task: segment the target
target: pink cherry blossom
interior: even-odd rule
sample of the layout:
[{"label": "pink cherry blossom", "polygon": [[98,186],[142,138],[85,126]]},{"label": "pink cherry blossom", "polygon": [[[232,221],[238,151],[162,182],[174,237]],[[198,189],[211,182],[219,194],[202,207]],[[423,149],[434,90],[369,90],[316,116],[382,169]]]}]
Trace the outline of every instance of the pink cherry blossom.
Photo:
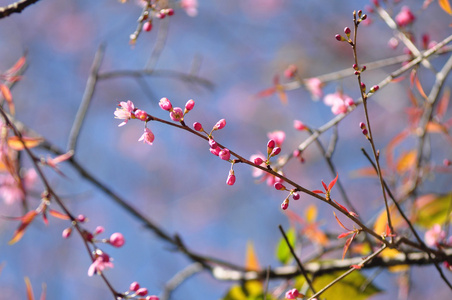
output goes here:
[{"label": "pink cherry blossom", "polygon": [[218,121],[213,128],[213,130],[219,130],[225,127],[226,123],[225,119],[222,119]]},{"label": "pink cherry blossom", "polygon": [[71,227],[64,229],[62,233],[62,236],[64,239],[69,238],[72,232],[72,227]]},{"label": "pink cherry blossom", "polygon": [[109,240],[111,245],[118,248],[123,246],[125,242],[124,236],[120,233],[113,233],[110,237],[110,239]]},{"label": "pink cherry blossom", "polygon": [[412,23],[415,19],[415,17],[408,6],[403,6],[400,12],[396,15],[395,20],[398,25],[398,26],[403,27],[408,25]]},{"label": "pink cherry blossom", "polygon": [[139,283],[135,281],[136,282],[132,282],[130,285],[129,290],[132,291],[137,291],[140,287]]},{"label": "pink cherry blossom", "polygon": [[136,291],[136,295],[141,296],[143,296],[147,295],[148,291],[146,288],[140,288]]},{"label": "pink cherry blossom", "polygon": [[281,147],[282,143],[284,142],[285,138],[286,135],[284,131],[274,131],[268,133],[267,136],[270,140],[274,140],[274,141],[276,144],[276,146]]},{"label": "pink cherry blossom", "polygon": [[170,117],[173,121],[178,122],[182,122],[184,118],[183,119],[184,115],[182,109],[179,107],[175,107],[170,113]]},{"label": "pink cherry blossom", "polygon": [[153,142],[155,137],[151,130],[145,127],[143,135],[140,137],[138,141],[142,141],[147,144],[152,145]]},{"label": "pink cherry blossom", "polygon": [[132,116],[132,114],[135,108],[134,109],[134,105],[132,101],[128,100],[127,102],[123,102],[125,101],[119,103],[120,108],[117,108],[115,112],[114,111],[115,118],[119,119],[123,119],[124,121],[117,126],[119,127],[125,125]]},{"label": "pink cherry blossom", "polygon": [[103,252],[99,249],[97,249],[95,255],[95,259],[88,269],[88,276],[92,276],[95,274],[101,274],[104,269],[107,268],[113,268],[114,266],[110,258],[107,254]]},{"label": "pink cherry blossom", "polygon": [[209,149],[212,154],[216,156],[219,156],[219,154],[221,150],[221,148],[219,147],[215,147],[217,148],[211,148]]},{"label": "pink cherry blossom", "polygon": [[236,178],[233,170],[231,169],[229,172],[226,183],[231,186],[235,184]]},{"label": "pink cherry blossom", "polygon": [[98,235],[104,232],[105,230],[103,226],[97,226],[94,232],[94,235]]},{"label": "pink cherry blossom", "polygon": [[289,79],[293,78],[296,75],[297,71],[297,67],[294,65],[289,65],[284,72],[284,76]]},{"label": "pink cherry blossom", "polygon": [[306,125],[301,121],[297,120],[294,120],[294,127],[296,130],[300,130],[301,131],[307,129]]},{"label": "pink cherry blossom", "polygon": [[202,131],[203,127],[201,126],[203,125],[198,122],[194,122],[193,126],[196,131]]},{"label": "pink cherry blossom", "polygon": [[0,174],[0,198],[3,198],[6,204],[12,204],[22,200],[25,196],[24,191],[29,190],[35,183],[37,179],[37,172],[33,169],[28,169],[25,174],[23,180],[24,187],[23,188],[22,183],[8,173]]},{"label": "pink cherry blossom", "polygon": [[347,112],[348,107],[354,104],[354,102],[352,98],[340,92],[336,92],[336,93],[326,95],[324,98],[324,103],[329,106],[331,106],[331,111],[336,115]]},{"label": "pink cherry blossom", "polygon": [[446,232],[442,230],[441,226],[439,224],[435,224],[432,228],[425,233],[425,244],[430,247],[436,246],[443,241],[446,237]]},{"label": "pink cherry blossom", "polygon": [[196,0],[181,0],[180,4],[181,6],[190,17],[195,17],[198,13],[198,9],[197,11],[198,5],[198,1]]},{"label": "pink cherry blossom", "polygon": [[159,300],[159,297],[155,295],[150,295],[146,297],[145,300]]},{"label": "pink cherry blossom", "polygon": [[137,109],[135,112],[135,117],[143,121],[146,121],[148,115],[145,111]]},{"label": "pink cherry blossom", "polygon": [[190,99],[191,100],[188,100],[185,106],[185,109],[188,111],[192,110],[195,104],[194,100]]},{"label": "pink cherry blossom", "polygon": [[317,100],[321,98],[323,95],[323,93],[322,88],[324,84],[320,79],[316,78],[309,78],[311,79],[307,79],[305,85],[306,88],[310,93],[313,99],[313,100]]}]

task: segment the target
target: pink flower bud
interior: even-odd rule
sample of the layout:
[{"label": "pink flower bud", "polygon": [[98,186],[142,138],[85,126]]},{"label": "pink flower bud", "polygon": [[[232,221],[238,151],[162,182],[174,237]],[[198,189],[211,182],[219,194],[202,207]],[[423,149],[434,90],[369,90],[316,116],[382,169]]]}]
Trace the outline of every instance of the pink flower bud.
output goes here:
[{"label": "pink flower bud", "polygon": [[221,148],[219,147],[215,147],[217,148],[211,148],[209,149],[211,153],[215,155],[215,156],[219,156],[219,154],[221,150]]},{"label": "pink flower bud", "polygon": [[415,19],[415,17],[408,6],[403,6],[400,12],[396,15],[395,20],[398,25],[398,26],[403,27],[408,25],[412,23]]},{"label": "pink flower bud", "polygon": [[230,158],[230,151],[226,148],[222,149],[219,153],[219,157],[223,160],[224,160],[228,161]]},{"label": "pink flower bud", "polygon": [[294,127],[296,130],[300,130],[301,131],[307,129],[307,128],[304,123],[298,120],[294,120]]},{"label": "pink flower bud", "polygon": [[195,122],[193,125],[194,129],[197,131],[202,131],[203,129],[202,125],[198,122]]},{"label": "pink flower bud", "polygon": [[159,101],[159,105],[163,110],[170,111],[172,109],[172,105],[170,101],[169,102],[168,98],[161,98],[160,103]]},{"label": "pink flower bud", "polygon": [[212,149],[214,149],[218,148],[218,145],[216,141],[212,139],[209,139],[209,144]]},{"label": "pink flower bud", "polygon": [[284,75],[285,77],[290,79],[294,77],[297,72],[297,67],[294,65],[289,65],[285,71],[284,70]]},{"label": "pink flower bud", "polygon": [[64,229],[62,233],[62,237],[65,239],[69,237],[70,237],[70,236],[72,232],[72,227],[71,227]]},{"label": "pink flower bud", "polygon": [[97,226],[94,232],[94,235],[96,235],[100,234],[104,232],[104,227],[100,226]]},{"label": "pink flower bud", "polygon": [[270,155],[272,157],[277,155],[281,152],[281,148],[279,147],[275,147],[272,151]]},{"label": "pink flower bud", "polygon": [[286,188],[282,183],[278,182],[277,181],[274,185],[275,189],[278,190],[285,190]]},{"label": "pink flower bud", "polygon": [[370,90],[370,92],[374,93],[375,92],[378,90],[379,90],[379,86],[378,85],[374,85]]},{"label": "pink flower bud", "polygon": [[192,100],[188,100],[185,106],[185,109],[188,111],[192,110],[195,104],[194,100],[190,99]]},{"label": "pink flower bud", "polygon": [[294,200],[299,200],[300,198],[300,197],[299,193],[294,193],[293,192],[292,197]]},{"label": "pink flower bud", "polygon": [[254,163],[257,165],[260,165],[264,162],[262,158],[258,157],[254,159]]},{"label": "pink flower bud", "polygon": [[362,129],[366,128],[366,125],[362,122],[360,122],[359,125],[360,128]]},{"label": "pink flower bud", "polygon": [[145,121],[146,120],[148,115],[147,114],[145,111],[141,110],[139,110],[139,109],[135,111],[135,117],[143,121]]},{"label": "pink flower bud", "polygon": [[150,21],[152,20],[148,21],[144,23],[142,29],[143,27],[143,30],[148,32],[151,31],[153,26],[152,25],[152,21]]},{"label": "pink flower bud", "polygon": [[231,169],[229,172],[229,174],[227,178],[227,182],[226,180],[227,185],[232,185],[230,186],[234,185],[234,184],[236,180],[236,178],[234,174],[234,171]]},{"label": "pink flower bud", "polygon": [[141,296],[143,296],[147,295],[148,291],[146,288],[140,288],[136,291],[136,295]]},{"label": "pink flower bud", "polygon": [[182,109],[179,107],[175,107],[170,113],[170,117],[173,121],[178,122],[184,121],[183,120],[184,115]]},{"label": "pink flower bud", "polygon": [[297,289],[293,289],[288,291],[287,291],[285,295],[285,298],[288,299],[297,299],[300,295],[300,294]]},{"label": "pink flower bud", "polygon": [[164,10],[159,11],[161,12],[156,13],[156,18],[160,19],[164,19],[166,17],[166,13],[165,15]]},{"label": "pink flower bud", "polygon": [[443,165],[447,167],[448,166],[450,166],[452,164],[450,160],[448,159],[444,159],[443,161]]},{"label": "pink flower bud", "polygon": [[368,135],[368,131],[365,127],[363,130],[362,128],[362,134],[366,136]]},{"label": "pink flower bud", "polygon": [[140,287],[139,283],[135,281],[136,282],[132,282],[130,285],[129,290],[132,291],[137,291]]},{"label": "pink flower bud", "polygon": [[120,233],[114,233],[110,236],[110,240],[109,240],[111,245],[118,248],[123,246],[125,242],[125,240],[122,234]]},{"label": "pink flower bud", "polygon": [[83,215],[81,214],[77,216],[77,221],[81,223],[85,222],[86,221],[86,217]]},{"label": "pink flower bud", "polygon": [[222,119],[218,121],[214,127],[213,130],[219,130],[225,127],[226,123],[225,119]]},{"label": "pink flower bud", "polygon": [[349,34],[350,36],[351,30],[349,27],[345,27],[344,29],[344,33],[348,36]]},{"label": "pink flower bud", "polygon": [[167,9],[167,13],[166,11],[167,15],[171,16],[174,15],[174,10],[171,8]]},{"label": "pink flower bud", "polygon": [[289,206],[289,202],[288,199],[285,199],[281,205],[281,209],[283,210],[287,210],[288,206]]},{"label": "pink flower bud", "polygon": [[336,34],[335,37],[337,41],[345,41],[345,40],[340,34]]},{"label": "pink flower bud", "polygon": [[146,297],[145,300],[159,300],[159,297],[155,295],[150,295]]},{"label": "pink flower bud", "polygon": [[273,140],[269,140],[267,144],[267,148],[269,149],[273,149],[276,145],[275,141]]}]

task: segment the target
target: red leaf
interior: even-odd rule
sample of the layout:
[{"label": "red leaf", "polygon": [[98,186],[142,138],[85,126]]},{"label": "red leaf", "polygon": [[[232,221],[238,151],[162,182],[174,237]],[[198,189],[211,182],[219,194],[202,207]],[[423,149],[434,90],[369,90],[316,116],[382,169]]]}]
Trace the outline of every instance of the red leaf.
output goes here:
[{"label": "red leaf", "polygon": [[7,102],[11,102],[12,100],[12,95],[10,89],[4,84],[0,84],[0,90],[3,96]]},{"label": "red leaf", "polygon": [[339,237],[336,238],[340,239],[345,237],[349,235],[354,233],[354,231],[350,231],[343,233],[337,236]]},{"label": "red leaf", "polygon": [[326,185],[323,181],[322,179],[322,184],[326,192],[327,190],[328,192],[328,189]]},{"label": "red leaf", "polygon": [[12,67],[5,72],[5,74],[10,75],[16,73],[22,68],[26,61],[26,57],[24,56],[22,56]]},{"label": "red leaf", "polygon": [[66,215],[62,213],[52,209],[49,209],[49,214],[53,216],[54,217],[64,220],[68,220],[70,219],[69,216]]},{"label": "red leaf", "polygon": [[271,88],[266,89],[262,91],[257,94],[256,95],[254,98],[260,98],[267,97],[274,94],[276,92],[276,88],[275,87],[271,87]]},{"label": "red leaf", "polygon": [[311,192],[318,194],[325,194],[325,192],[320,190],[314,190]]},{"label": "red leaf", "polygon": [[342,259],[344,259],[345,255],[348,250],[349,246],[350,246],[353,240],[356,235],[356,232],[353,236],[348,239],[347,240],[344,246],[343,254]]},{"label": "red leaf", "polygon": [[351,269],[352,268],[359,270],[363,267],[359,265],[351,265]]},{"label": "red leaf", "polygon": [[334,202],[345,211],[348,213],[349,213],[348,209],[342,205],[338,203],[338,202],[333,199]]},{"label": "red leaf", "polygon": [[450,90],[448,89],[446,89],[443,94],[439,102],[436,110],[436,114],[439,120],[442,120],[447,110],[449,101],[450,99]]},{"label": "red leaf", "polygon": [[338,179],[338,173],[337,175],[333,181],[331,181],[328,187],[328,191],[332,191],[331,190],[337,181]]},{"label": "red leaf", "polygon": [[30,211],[22,217],[22,222],[16,231],[14,232],[13,237],[8,243],[10,245],[11,245],[17,242],[21,239],[25,232],[25,230],[28,226],[31,223],[38,213],[34,210]]},{"label": "red leaf", "polygon": [[351,230],[345,227],[340,221],[334,211],[333,213],[339,225],[344,229],[348,231],[352,231]]},{"label": "red leaf", "polygon": [[40,298],[40,300],[46,300],[46,285],[47,284],[43,283],[42,288],[42,292]]}]

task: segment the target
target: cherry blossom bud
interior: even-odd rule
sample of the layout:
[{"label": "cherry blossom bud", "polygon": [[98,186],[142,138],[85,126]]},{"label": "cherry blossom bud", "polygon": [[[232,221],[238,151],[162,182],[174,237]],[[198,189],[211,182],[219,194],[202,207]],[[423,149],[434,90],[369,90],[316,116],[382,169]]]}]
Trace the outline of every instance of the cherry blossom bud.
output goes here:
[{"label": "cherry blossom bud", "polygon": [[366,136],[366,138],[368,134],[368,130],[365,128],[363,129],[362,130],[362,134]]},{"label": "cherry blossom bud", "polygon": [[399,43],[398,39],[394,37],[393,36],[390,40],[389,38],[388,45],[391,49],[396,49]]},{"label": "cherry blossom bud", "polygon": [[269,149],[273,149],[276,145],[275,141],[273,140],[269,140],[267,144],[267,148]]},{"label": "cherry blossom bud", "polygon": [[360,122],[359,125],[360,128],[362,129],[366,128],[366,125],[362,122]]},{"label": "cherry blossom bud", "polygon": [[72,232],[72,227],[71,227],[64,229],[62,233],[62,237],[66,239],[66,238],[70,237],[70,236]]},{"label": "cherry blossom bud", "polygon": [[234,184],[236,180],[236,178],[234,174],[234,171],[231,169],[229,172],[229,174],[227,178],[227,182],[226,180],[227,185],[232,185],[230,186],[234,185]]},{"label": "cherry blossom bud", "polygon": [[257,156],[254,160],[254,162],[256,165],[260,165],[264,162],[262,158],[258,157]]},{"label": "cherry blossom bud", "polygon": [[190,99],[190,101],[189,99],[185,105],[185,109],[188,111],[192,110],[195,104],[194,100]]},{"label": "cherry blossom bud", "polygon": [[292,198],[295,200],[299,200],[300,198],[300,197],[299,193],[296,193],[296,192],[292,194]]},{"label": "cherry blossom bud", "polygon": [[143,121],[145,121],[146,120],[148,115],[147,114],[145,111],[141,110],[139,110],[139,109],[135,111],[135,117]]},{"label": "cherry blossom bud", "polygon": [[167,9],[167,13],[166,11],[167,15],[171,16],[174,15],[174,9],[171,8]]},{"label": "cherry blossom bud", "polygon": [[224,160],[228,161],[230,158],[230,151],[226,148],[222,149],[219,153],[219,157],[223,160]]},{"label": "cherry blossom bud", "polygon": [[155,14],[156,18],[160,19],[164,19],[166,17],[166,13],[165,15],[164,10],[161,10],[161,11]]},{"label": "cherry blossom bud", "polygon": [[142,29],[143,27],[143,30],[148,32],[151,31],[153,26],[152,25],[152,21],[150,21],[152,20],[148,21],[144,23]]},{"label": "cherry blossom bud", "polygon": [[141,137],[140,137],[138,141],[143,141],[143,143],[148,143],[146,144],[152,145],[153,141],[154,141],[155,137],[152,131],[148,128],[144,128],[144,132]]},{"label": "cherry blossom bud", "polygon": [[218,145],[216,141],[212,139],[209,139],[209,144],[212,149],[214,149],[218,148]]},{"label": "cherry blossom bud", "polygon": [[408,25],[412,23],[415,19],[415,17],[408,6],[403,6],[400,12],[396,15],[395,20],[398,26],[403,27]]},{"label": "cherry blossom bud", "polygon": [[344,29],[344,33],[348,36],[350,35],[351,31],[349,27],[345,27]]},{"label": "cherry blossom bud", "polygon": [[202,125],[198,122],[194,122],[193,126],[196,131],[202,131],[203,129]]},{"label": "cherry blossom bud", "polygon": [[282,210],[286,210],[288,208],[289,204],[289,201],[287,197],[283,202],[282,201],[281,208]]},{"label": "cherry blossom bud", "polygon": [[302,295],[298,292],[298,290],[297,289],[294,289],[287,291],[285,295],[285,298],[288,299],[296,299]]},{"label": "cherry blossom bud", "polygon": [[146,297],[145,300],[159,300],[159,297],[155,295],[150,295]]},{"label": "cherry blossom bud", "polygon": [[279,147],[275,147],[272,151],[270,155],[272,157],[277,155],[281,152],[281,148]]},{"label": "cherry blossom bud", "polygon": [[101,226],[97,226],[94,232],[94,235],[98,235],[104,232],[104,227]]},{"label": "cherry blossom bud", "polygon": [[136,282],[132,282],[130,285],[129,289],[130,291],[134,291],[134,292],[138,290],[140,287],[139,283],[135,281]]},{"label": "cherry blossom bud", "polygon": [[221,148],[219,147],[215,147],[217,148],[211,148],[209,149],[211,153],[215,155],[215,156],[219,156],[219,154],[221,150]]},{"label": "cherry blossom bud", "polygon": [[364,65],[361,70],[362,72],[366,70],[367,67]]},{"label": "cherry blossom bud", "polygon": [[160,103],[159,101],[159,105],[163,110],[170,111],[171,111],[172,107],[172,105],[168,98],[161,98]]},{"label": "cherry blossom bud", "polygon": [[170,113],[170,117],[173,121],[178,122],[182,122],[184,118],[183,119],[184,115],[182,109],[179,107],[175,107]]},{"label": "cherry blossom bud", "polygon": [[362,14],[361,20],[363,21],[367,19],[367,15],[365,13],[363,16]]},{"label": "cherry blossom bud", "polygon": [[347,40],[340,35],[340,34],[336,34],[335,37],[337,41],[344,41]]},{"label": "cherry blossom bud", "polygon": [[213,130],[219,130],[225,127],[226,123],[225,119],[220,119],[222,120],[219,120],[213,128]]},{"label": "cherry blossom bud", "polygon": [[450,166],[452,164],[450,160],[448,159],[444,159],[443,161],[443,165],[447,167],[448,166]]},{"label": "cherry blossom bud", "polygon": [[122,234],[120,233],[114,233],[110,236],[110,240],[109,240],[111,245],[118,248],[123,246],[125,242],[125,240]]},{"label": "cherry blossom bud", "polygon": [[366,90],[366,86],[362,81],[360,85],[361,86],[361,90],[364,91]]},{"label": "cherry blossom bud", "polygon": [[306,125],[302,122],[298,120],[294,120],[294,127],[296,130],[300,130],[301,131],[307,129]]},{"label": "cherry blossom bud", "polygon": [[136,295],[141,296],[143,296],[147,295],[148,291],[146,288],[140,288],[136,291]]},{"label": "cherry blossom bud", "polygon": [[278,182],[277,181],[274,185],[275,189],[278,190],[285,190],[286,188],[282,183]]},{"label": "cherry blossom bud", "polygon": [[379,88],[379,86],[378,85],[374,85],[370,90],[371,94],[372,93],[376,92]]},{"label": "cherry blossom bud", "polygon": [[358,68],[357,64],[353,64],[352,67],[354,70],[358,70]]},{"label": "cherry blossom bud", "polygon": [[82,223],[86,221],[86,217],[84,215],[80,214],[81,215],[78,215],[76,219],[77,219],[78,222]]}]

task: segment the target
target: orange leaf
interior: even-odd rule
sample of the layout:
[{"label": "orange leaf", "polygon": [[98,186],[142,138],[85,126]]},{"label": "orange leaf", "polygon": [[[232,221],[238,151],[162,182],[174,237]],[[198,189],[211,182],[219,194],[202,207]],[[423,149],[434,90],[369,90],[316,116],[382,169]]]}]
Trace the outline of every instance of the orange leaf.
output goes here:
[{"label": "orange leaf", "polygon": [[3,96],[7,102],[12,102],[12,95],[10,89],[4,84],[0,84],[0,90]]},{"label": "orange leaf", "polygon": [[246,255],[245,268],[250,271],[259,271],[260,268],[256,253],[255,252],[254,247],[252,242],[248,242],[247,244]]},{"label": "orange leaf", "polygon": [[13,136],[8,138],[8,146],[15,150],[19,151],[24,149],[24,143],[27,148],[33,148],[37,146],[45,140],[43,138],[23,137],[21,139],[17,136]]},{"label": "orange leaf", "polygon": [[335,213],[334,211],[333,213],[338,223],[342,228],[346,230],[351,231],[351,230],[345,227],[338,218],[336,214]]},{"label": "orange leaf", "polygon": [[27,294],[27,299],[30,300],[34,300],[34,297],[32,287],[30,281],[28,277],[25,277],[25,281]]},{"label": "orange leaf", "polygon": [[394,151],[395,147],[405,139],[409,134],[410,133],[406,130],[405,130],[401,132],[390,141],[387,146],[387,153],[386,158],[388,166],[392,169],[396,168],[395,167],[394,160]]},{"label": "orange leaf", "polygon": [[450,90],[448,87],[444,92],[440,100],[436,109],[436,114],[439,120],[441,120],[444,116],[447,110],[448,105],[450,98]]},{"label": "orange leaf", "polygon": [[308,206],[308,207],[305,211],[305,213],[306,219],[308,223],[312,223],[316,220],[317,216],[317,209],[316,205],[312,204]]},{"label": "orange leaf", "polygon": [[256,94],[257,95],[253,98],[257,98],[255,99],[266,97],[271,95],[275,93],[276,92],[276,88],[275,87],[271,87],[271,88],[266,89]]},{"label": "orange leaf", "polygon": [[352,177],[374,177],[378,174],[377,173],[373,167],[365,167],[354,171],[349,175]]},{"label": "orange leaf", "polygon": [[40,300],[45,300],[46,298],[46,285],[44,282],[42,285],[42,292],[40,298]]},{"label": "orange leaf", "polygon": [[351,244],[353,240],[356,235],[356,232],[353,236],[348,239],[347,240],[344,246],[343,252],[342,259],[344,259],[345,255],[348,250],[348,249]]},{"label": "orange leaf", "polygon": [[414,82],[416,87],[423,98],[427,100],[428,98],[424,91],[417,75],[415,75],[414,78]]},{"label": "orange leaf", "polygon": [[52,209],[49,209],[48,211],[50,215],[52,215],[54,217],[64,220],[69,220],[69,216],[66,215],[62,213]]},{"label": "orange leaf", "polygon": [[431,121],[427,123],[427,131],[429,132],[446,133],[446,134],[448,133],[448,129],[441,124]]},{"label": "orange leaf", "polygon": [[451,15],[452,15],[452,10],[450,4],[448,0],[439,0],[439,6],[447,13]]},{"label": "orange leaf", "polygon": [[355,233],[352,231],[347,231],[349,232],[341,233],[340,236],[339,234],[337,238],[340,239],[345,237],[349,235]]},{"label": "orange leaf", "polygon": [[405,152],[402,154],[397,163],[396,169],[399,174],[404,173],[411,169],[411,168],[415,166],[416,161],[417,157],[417,151],[415,150],[410,150],[412,151]]},{"label": "orange leaf", "polygon": [[348,213],[349,213],[348,209],[342,205],[338,203],[338,202],[333,199],[334,202],[345,211]]},{"label": "orange leaf", "polygon": [[7,243],[10,245],[11,245],[17,242],[21,239],[25,232],[25,230],[28,226],[31,223],[38,213],[34,210],[30,211],[22,217],[22,222],[18,228],[14,233],[13,238]]},{"label": "orange leaf", "polygon": [[287,95],[286,94],[283,86],[279,85],[277,87],[276,85],[277,92],[278,90],[278,95],[282,103],[285,105],[288,103]]},{"label": "orange leaf", "polygon": [[22,56],[12,67],[5,72],[5,73],[9,74],[7,75],[13,74],[17,72],[22,68],[26,61],[26,57],[24,56]]}]

